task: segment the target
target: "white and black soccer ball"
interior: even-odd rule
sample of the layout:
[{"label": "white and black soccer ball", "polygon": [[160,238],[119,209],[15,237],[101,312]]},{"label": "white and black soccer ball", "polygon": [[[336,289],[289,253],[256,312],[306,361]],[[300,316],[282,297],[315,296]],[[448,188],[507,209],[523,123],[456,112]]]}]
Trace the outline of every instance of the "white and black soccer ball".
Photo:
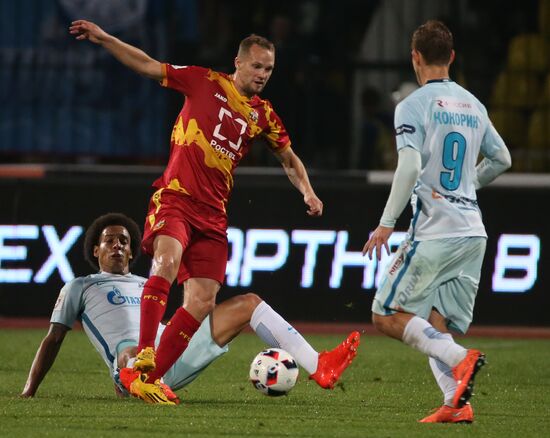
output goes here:
[{"label": "white and black soccer ball", "polygon": [[295,386],[299,371],[298,365],[293,357],[287,351],[277,348],[269,348],[259,353],[254,359],[251,364],[249,377],[254,387],[264,394],[270,396],[280,396],[285,395]]}]

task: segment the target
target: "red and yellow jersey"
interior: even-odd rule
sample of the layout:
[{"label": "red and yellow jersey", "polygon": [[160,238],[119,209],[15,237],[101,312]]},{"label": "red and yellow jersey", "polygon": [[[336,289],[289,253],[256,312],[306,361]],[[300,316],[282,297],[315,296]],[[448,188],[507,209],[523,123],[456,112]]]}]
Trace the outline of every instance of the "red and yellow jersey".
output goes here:
[{"label": "red and yellow jersey", "polygon": [[280,152],[289,147],[290,141],[285,128],[269,102],[256,96],[249,99],[238,92],[229,75],[201,67],[193,66],[178,66],[163,64],[164,78],[161,85],[176,90],[185,95],[185,103],[175,122],[171,137],[171,148],[169,162],[162,176],[153,183],[156,188],[169,189],[190,196],[199,201],[224,211],[233,186],[233,172],[241,160],[248,152],[254,138],[260,136],[265,138],[270,148],[274,151]]}]

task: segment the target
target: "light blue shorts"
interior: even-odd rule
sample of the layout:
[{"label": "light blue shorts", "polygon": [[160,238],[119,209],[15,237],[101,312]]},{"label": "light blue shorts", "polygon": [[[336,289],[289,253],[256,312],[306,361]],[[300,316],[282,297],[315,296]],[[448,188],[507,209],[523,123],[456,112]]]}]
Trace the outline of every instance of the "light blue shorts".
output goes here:
[{"label": "light blue shorts", "polygon": [[372,304],[372,312],[381,315],[389,315],[401,311],[414,314],[427,320],[433,307],[447,319],[448,327],[465,334],[472,320],[475,298],[477,293],[486,243],[486,237],[460,237],[421,241],[404,240],[401,244],[392,260],[387,267]]},{"label": "light blue shorts", "polygon": [[[212,338],[209,315],[202,323],[198,330],[192,337],[188,347],[171,368],[166,373],[163,378],[164,382],[174,390],[178,390],[187,385],[197,378],[200,373],[213,361],[229,350],[228,344],[220,348]],[[159,334],[157,338],[157,343],[159,338],[164,326],[159,327]]]}]

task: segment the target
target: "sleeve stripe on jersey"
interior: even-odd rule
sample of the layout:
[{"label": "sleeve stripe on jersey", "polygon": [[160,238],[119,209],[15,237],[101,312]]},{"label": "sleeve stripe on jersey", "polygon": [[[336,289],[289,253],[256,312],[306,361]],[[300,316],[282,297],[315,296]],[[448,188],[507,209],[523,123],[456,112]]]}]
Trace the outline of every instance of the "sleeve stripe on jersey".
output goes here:
[{"label": "sleeve stripe on jersey", "polygon": [[167,64],[163,63],[162,65],[161,63],[161,69],[163,78],[161,82],[160,81],[161,86],[166,87],[167,87],[168,83],[167,70]]}]

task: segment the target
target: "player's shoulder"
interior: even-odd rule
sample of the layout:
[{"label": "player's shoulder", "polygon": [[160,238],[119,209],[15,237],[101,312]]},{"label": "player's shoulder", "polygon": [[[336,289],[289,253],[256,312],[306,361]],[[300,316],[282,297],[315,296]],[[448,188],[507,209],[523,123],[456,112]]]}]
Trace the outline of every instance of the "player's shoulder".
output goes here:
[{"label": "player's shoulder", "polygon": [[190,72],[200,72],[204,73],[209,71],[210,69],[206,67],[194,65],[181,65],[169,63],[165,64],[175,71]]},{"label": "player's shoulder", "polygon": [[486,107],[482,104],[480,100],[470,91],[458,83],[455,82],[451,82],[453,96],[467,103],[482,113],[487,113]]},{"label": "player's shoulder", "polygon": [[395,109],[395,113],[397,117],[408,117],[412,116],[416,114],[419,118],[424,111],[423,110],[429,100],[427,98],[428,94],[424,88],[426,87],[420,87],[414,91],[402,100],[397,104]]},{"label": "player's shoulder", "polygon": [[167,74],[170,76],[178,76],[202,78],[208,78],[213,71],[206,67],[194,65],[179,65],[167,63]]},{"label": "player's shoulder", "polygon": [[277,126],[282,126],[283,122],[277,110],[269,99],[263,98],[259,95],[255,95],[250,101],[249,103],[253,110],[252,110],[251,114],[253,120],[256,120],[258,113],[263,115],[270,125],[273,121]]},{"label": "player's shoulder", "polygon": [[420,87],[413,91],[397,104],[396,108],[408,108],[422,106],[425,102],[425,97],[432,92],[426,87]]},{"label": "player's shoulder", "polygon": [[256,108],[258,107],[262,107],[268,109],[273,109],[273,105],[269,99],[265,98],[263,98],[259,95],[254,95],[249,101],[249,105]]},{"label": "player's shoulder", "polygon": [[77,287],[81,287],[86,281],[90,276],[89,275],[87,276],[82,276],[76,277],[69,281],[65,283],[65,287],[72,287],[70,288]]},{"label": "player's shoulder", "polygon": [[79,294],[83,292],[86,288],[87,280],[89,276],[80,276],[74,278],[70,281],[66,282],[62,289],[63,293],[70,295]]}]

